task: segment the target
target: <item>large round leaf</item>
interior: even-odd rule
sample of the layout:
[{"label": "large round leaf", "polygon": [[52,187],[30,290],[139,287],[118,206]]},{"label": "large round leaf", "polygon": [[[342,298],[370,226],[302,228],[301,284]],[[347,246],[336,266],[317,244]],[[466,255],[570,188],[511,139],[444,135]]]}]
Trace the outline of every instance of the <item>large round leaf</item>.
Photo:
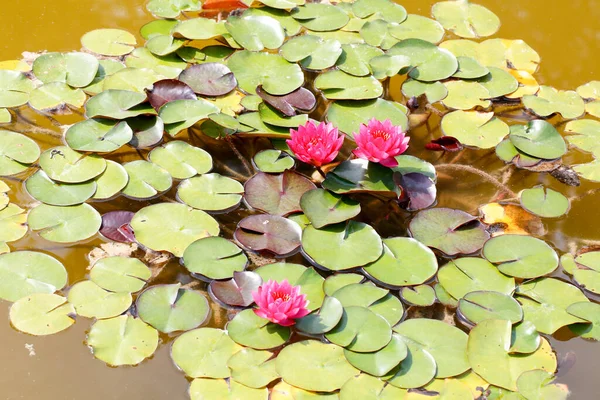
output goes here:
[{"label": "large round leaf", "polygon": [[260,51],[264,49],[278,49],[284,42],[286,35],[284,30],[278,20],[268,16],[246,15],[239,16],[233,15],[226,20],[225,27],[235,41],[244,48],[251,51]]},{"label": "large round leaf", "polygon": [[470,38],[476,38],[490,36],[497,32],[500,26],[500,20],[494,13],[483,6],[476,4],[472,4],[468,1],[443,1],[435,4],[432,8],[432,15],[442,24],[444,28],[449,30],[461,37]]},{"label": "large round leaf", "polygon": [[511,125],[509,138],[516,148],[534,157],[545,159],[554,159],[560,157],[567,152],[567,148],[563,138],[551,124],[543,120],[534,120],[525,125]]},{"label": "large round leaf", "polygon": [[495,117],[493,112],[464,111],[459,110],[450,113],[444,116],[441,123],[441,128],[444,135],[453,137],[459,140],[462,144],[482,148],[490,148],[494,147],[501,142],[504,137],[509,134],[509,126],[500,119]]},{"label": "large round leaf", "polygon": [[87,239],[95,235],[100,228],[102,220],[100,215],[94,208],[87,204],[64,207],[42,204],[31,210],[28,216],[28,223],[32,230],[39,231],[39,235],[45,239],[50,241],[62,243],[73,243]]},{"label": "large round leaf", "polygon": [[313,226],[318,229],[328,225],[345,221],[354,217],[360,213],[360,203],[341,195],[337,195],[323,189],[314,189],[306,192],[300,199],[300,207]]},{"label": "large round leaf", "polygon": [[351,75],[339,70],[332,70],[319,75],[314,82],[315,88],[320,89],[326,98],[334,100],[362,100],[378,98],[383,94],[383,88],[380,82],[372,76],[358,77]]},{"label": "large round leaf", "polygon": [[238,399],[251,400],[267,400],[269,393],[267,388],[256,389],[248,387],[233,380],[198,378],[192,381],[189,390],[189,395],[192,400],[217,399],[223,399],[234,400]]},{"label": "large round leaf", "polygon": [[269,173],[280,173],[292,168],[295,164],[294,159],[288,154],[280,150],[272,149],[268,149],[258,152],[253,158],[253,164],[258,171]]},{"label": "large round leaf", "polygon": [[159,18],[176,18],[183,12],[192,12],[201,10],[201,4],[200,0],[179,0],[175,1],[169,0],[150,0],[146,5],[146,9],[156,17]]},{"label": "large round leaf", "polygon": [[240,221],[234,235],[234,239],[240,243],[245,249],[258,252],[263,251],[267,251],[279,256],[287,256],[297,252],[301,244],[301,238],[302,230],[298,224],[288,219],[274,215],[262,214],[260,215],[252,215]]},{"label": "large round leaf", "polygon": [[206,63],[193,65],[182,72],[178,79],[191,87],[195,93],[204,96],[222,96],[232,91],[237,85],[236,79],[230,69],[222,63]]},{"label": "large round leaf", "polygon": [[0,175],[3,176],[13,175],[24,171],[28,168],[28,164],[36,162],[40,155],[40,150],[38,146],[35,142],[24,135],[14,132],[4,130],[0,130]]},{"label": "large round leaf", "polygon": [[391,385],[402,388],[415,388],[423,386],[430,382],[436,375],[436,362],[434,358],[424,346],[420,344],[420,341],[415,341],[407,337],[399,336],[406,345],[408,350],[407,356],[400,364],[399,368],[391,371],[385,378]]},{"label": "large round leaf", "polygon": [[21,239],[27,232],[27,228],[26,224],[27,220],[27,215],[25,214],[25,210],[14,204],[10,204],[0,211],[0,242],[12,242]]},{"label": "large round leaf", "polygon": [[254,272],[249,271],[241,272],[235,271],[231,279],[223,281],[213,280],[209,285],[208,289],[211,296],[219,303],[224,306],[245,307],[249,306],[254,302],[253,293],[256,292],[263,282],[260,276]]},{"label": "large round leaf", "polygon": [[98,29],[86,33],[81,39],[82,45],[87,49],[95,53],[107,56],[119,56],[127,54],[133,50],[136,43],[135,37],[129,32],[117,29]]},{"label": "large round leaf", "polygon": [[90,98],[86,104],[86,117],[91,118],[97,117],[100,118],[123,119],[146,114],[155,114],[154,109],[146,101],[147,97],[145,93],[129,90],[123,90],[114,88],[108,89],[106,86],[104,91]]},{"label": "large round leaf", "polygon": [[209,279],[223,279],[232,278],[235,271],[243,271],[248,263],[248,259],[241,249],[235,243],[220,237],[207,237],[194,242],[187,247],[183,255],[183,262],[185,266],[190,272],[201,275]]},{"label": "large round leaf", "polygon": [[42,169],[50,179],[60,182],[69,183],[81,183],[92,179],[103,173],[106,168],[106,161],[102,158],[92,155],[87,155],[77,152],[66,146],[59,146],[47,150],[41,154],[39,162]]},{"label": "large round leaf", "polygon": [[569,327],[573,332],[582,337],[597,340],[595,341],[600,341],[600,304],[589,302],[579,302],[571,305],[567,308],[567,312],[575,316],[590,322],[585,324],[576,324]]},{"label": "large round leaf", "polygon": [[450,51],[438,47],[430,42],[419,39],[406,39],[395,45],[389,49],[387,54],[392,55],[399,55],[408,57],[412,67],[407,75],[414,79],[427,82],[441,80],[451,76],[458,70],[458,63],[456,58]]},{"label": "large round leaf", "polygon": [[106,169],[101,175],[96,178],[96,191],[93,196],[93,200],[106,200],[120,193],[126,186],[129,180],[129,176],[124,167],[120,164],[110,160],[106,160]]},{"label": "large round leaf", "polygon": [[484,320],[493,319],[509,320],[514,324],[520,322],[523,317],[523,312],[519,303],[514,298],[507,294],[491,291],[475,291],[467,294],[458,302],[458,312],[460,316],[475,325]]},{"label": "large round leaf", "polygon": [[85,102],[86,98],[85,93],[80,89],[75,89],[62,82],[53,82],[42,85],[30,93],[29,105],[36,110],[57,110],[66,106],[71,106],[75,108],[81,108]]},{"label": "large round leaf", "polygon": [[275,360],[272,353],[267,351],[262,351],[246,348],[236,353],[229,359],[227,364],[230,369],[233,380],[251,388],[261,388],[280,377],[276,370]]},{"label": "large round leaf", "polygon": [[405,8],[400,5],[388,0],[357,0],[352,6],[352,13],[358,17],[361,18],[373,17],[382,18],[389,22],[401,23],[407,19],[407,13]]},{"label": "large round leaf", "polygon": [[164,192],[171,188],[172,182],[172,177],[167,171],[156,164],[143,160],[136,160],[125,164],[123,166],[129,177],[127,184],[123,189],[123,194],[128,197],[135,199],[148,199],[153,197],[160,193]]},{"label": "large round leaf", "polygon": [[9,315],[11,324],[20,331],[37,336],[54,334],[70,327],[75,321],[71,316],[74,312],[73,306],[67,302],[66,298],[55,294],[41,293],[37,293],[22,298],[17,301],[11,306]]},{"label": "large round leaf", "polygon": [[397,399],[407,399],[407,391],[389,384],[382,380],[368,374],[360,374],[348,380],[341,389],[339,394],[341,400],[349,400],[357,398],[364,400]]},{"label": "large round leaf", "polygon": [[132,305],[132,297],[130,293],[126,292],[115,293],[105,290],[92,281],[85,280],[74,285],[70,288],[68,295],[68,302],[74,306],[75,312],[79,315],[84,317],[102,319],[115,317],[125,312]]},{"label": "large round leaf", "polygon": [[177,195],[179,199],[191,207],[207,211],[218,211],[225,212],[237,207],[241,201],[244,190],[244,186],[236,180],[221,175],[216,173],[211,173],[187,179],[180,184],[177,190]]},{"label": "large round leaf", "polygon": [[357,306],[347,306],[344,310],[340,323],[325,335],[328,340],[333,343],[342,346],[351,351],[362,353],[367,353],[380,350],[390,342],[391,338],[391,331],[390,324],[381,316],[366,308]]},{"label": "large round leaf", "polygon": [[45,83],[56,82],[63,82],[73,87],[84,87],[90,84],[96,75],[99,67],[98,59],[90,54],[78,52],[62,53],[51,52],[43,54],[34,61],[32,69],[35,77]]},{"label": "large round leaf", "polygon": [[426,285],[417,285],[419,286],[407,287],[402,287],[400,290],[400,296],[404,302],[410,306],[426,307],[430,306],[434,304],[436,300],[436,296],[433,287]]},{"label": "large round leaf", "polygon": [[58,206],[67,206],[81,204],[93,196],[97,189],[97,184],[93,181],[75,184],[61,183],[56,182],[50,179],[44,171],[40,170],[26,180],[25,185],[27,191],[33,198],[46,204]]},{"label": "large round leaf", "polygon": [[523,102],[524,106],[532,111],[537,115],[543,117],[547,117],[555,113],[560,113],[563,118],[568,119],[573,119],[582,116],[585,112],[585,104],[582,98],[574,91],[559,91],[552,87],[541,85],[539,91],[534,95],[529,95],[523,96]]},{"label": "large round leaf", "polygon": [[291,171],[285,171],[281,174],[276,175],[260,172],[247,181],[244,188],[245,192],[244,197],[249,206],[271,214],[284,216],[294,212],[301,211],[300,200],[305,193],[317,187],[312,182],[302,175]]},{"label": "large round leaf", "polygon": [[326,120],[332,123],[339,128],[339,130],[351,136],[355,133],[358,133],[361,124],[367,124],[370,119],[374,118],[381,120],[389,119],[394,125],[401,126],[404,130],[408,129],[408,119],[407,114],[408,110],[400,103],[393,102],[378,98],[380,99],[361,101],[338,101],[331,104],[327,111]]},{"label": "large round leaf", "polygon": [[151,151],[149,157],[152,162],[165,169],[174,179],[185,179],[190,178],[198,174],[204,174],[210,171],[213,165],[211,155],[207,152],[199,147],[195,147],[183,141],[172,141]]},{"label": "large round leaf", "polygon": [[281,48],[280,53],[285,59],[291,62],[299,62],[302,67],[311,70],[321,70],[329,68],[335,65],[342,52],[341,43],[336,40],[324,40],[319,37],[311,35],[301,35],[288,40]]},{"label": "large round leaf", "polygon": [[34,83],[21,72],[8,70],[0,70],[0,107],[10,108],[20,106],[26,103],[29,99],[30,93],[35,87]]},{"label": "large round leaf", "polygon": [[376,376],[381,376],[385,375],[398,365],[408,356],[408,350],[406,344],[399,335],[394,333],[389,344],[380,350],[372,353],[359,353],[348,350],[344,350],[345,357],[353,366],[369,374]]},{"label": "large round leaf", "polygon": [[276,348],[287,342],[290,336],[290,328],[281,326],[270,322],[258,316],[251,309],[247,309],[237,314],[226,326],[230,337],[238,344],[260,350]]},{"label": "large round leaf", "polygon": [[302,6],[294,8],[291,13],[292,17],[300,22],[304,27],[313,31],[334,31],[346,25],[350,19],[347,13],[340,7],[336,7],[330,4],[312,3],[308,3]]},{"label": "large round leaf", "polygon": [[304,317],[297,320],[296,327],[299,331],[314,335],[323,334],[330,331],[337,326],[341,319],[344,311],[340,301],[333,297],[328,296],[324,299],[322,304],[319,309]]},{"label": "large round leaf", "polygon": [[550,218],[554,218],[562,216],[569,210],[570,202],[568,198],[558,192],[543,186],[537,186],[533,188],[523,190],[520,194],[520,201],[523,208],[541,217]]},{"label": "large round leaf", "polygon": [[93,266],[90,272],[90,279],[95,283],[104,289],[114,292],[126,292],[130,293],[137,292],[143,288],[152,274],[151,270],[139,259],[119,256],[112,256],[98,260]]},{"label": "large round leaf", "polygon": [[441,267],[438,273],[438,279],[440,283],[449,294],[456,299],[460,299],[468,293],[481,290],[494,291],[509,295],[514,291],[515,285],[515,279],[502,274],[489,262],[482,258],[470,257],[465,257],[452,260],[445,265]]},{"label": "large round leaf", "polygon": [[74,150],[86,152],[111,152],[117,150],[124,145],[131,141],[133,137],[133,131],[125,121],[120,122],[101,119],[88,119],[71,126],[65,134],[65,140],[69,146]]},{"label": "large round leaf", "polygon": [[371,284],[349,284],[338,289],[332,296],[337,298],[344,307],[358,306],[367,308],[382,317],[388,322],[390,326],[394,326],[402,319],[404,310],[401,302],[397,297],[390,294],[388,290],[383,289]]}]

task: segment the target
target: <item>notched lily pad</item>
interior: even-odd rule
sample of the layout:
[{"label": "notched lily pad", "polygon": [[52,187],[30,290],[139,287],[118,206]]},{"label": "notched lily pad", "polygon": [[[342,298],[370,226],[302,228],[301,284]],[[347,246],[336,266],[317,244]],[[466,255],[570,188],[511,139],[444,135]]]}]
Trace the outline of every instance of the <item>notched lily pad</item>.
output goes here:
[{"label": "notched lily pad", "polygon": [[255,155],[252,160],[254,165],[259,171],[267,173],[280,173],[293,168],[295,164],[295,160],[288,154],[282,150],[272,149],[265,149],[267,150],[262,150]]},{"label": "notched lily pad", "polygon": [[60,243],[73,243],[88,239],[96,234],[100,228],[101,224],[101,216],[94,208],[87,204],[64,207],[41,204],[30,211],[27,222],[31,229],[38,232],[40,236],[47,240]]},{"label": "notched lily pad", "polygon": [[543,186],[537,186],[533,188],[523,190],[520,194],[520,200],[522,207],[536,215],[547,218],[557,218],[567,213],[570,207],[570,200],[559,192],[558,192]]},{"label": "notched lily pad", "polygon": [[11,306],[9,316],[11,324],[20,331],[37,336],[48,335],[60,332],[68,328],[75,322],[72,316],[75,312],[74,307],[63,297],[55,294],[40,293],[27,296],[18,300]]},{"label": "notched lily pad", "polygon": [[228,306],[241,307],[247,307],[254,302],[252,293],[256,291],[263,282],[260,276],[254,272],[247,271],[243,272],[234,271],[231,279],[224,281],[213,280],[209,286],[209,294],[219,302]]},{"label": "notched lily pad", "polygon": [[527,95],[523,96],[523,102],[524,106],[532,111],[537,115],[543,117],[547,117],[555,113],[560,113],[563,118],[568,119],[574,119],[583,115],[585,111],[585,105],[583,99],[574,91],[559,91],[552,87],[541,85],[539,91],[534,95]]},{"label": "notched lily pad", "polygon": [[227,94],[237,86],[237,81],[229,68],[223,64],[219,63],[205,63],[203,64],[193,65],[184,70],[178,79],[187,84],[198,94],[205,96],[219,96]]},{"label": "notched lily pad", "polygon": [[276,175],[259,172],[247,181],[244,187],[244,198],[247,204],[251,207],[271,214],[284,216],[294,212],[301,211],[300,200],[305,193],[317,188],[312,182],[301,174],[286,170],[281,174]]},{"label": "notched lily pad", "polygon": [[247,249],[254,252],[266,251],[272,253],[277,256],[286,257],[297,252],[301,244],[300,238],[302,233],[300,226],[296,223],[280,216],[264,214],[248,216],[240,221],[234,235],[234,239]]},{"label": "notched lily pad", "polygon": [[483,6],[476,4],[472,4],[468,1],[443,1],[435,4],[432,8],[432,15],[442,24],[444,28],[449,30],[461,37],[470,38],[476,38],[490,36],[497,32],[500,26],[500,19],[492,12]]},{"label": "notched lily pad", "polygon": [[196,241],[187,247],[183,255],[183,262],[185,266],[190,272],[200,275],[209,279],[223,279],[232,278],[235,272],[244,270],[248,262],[248,259],[241,249],[234,243],[221,237],[207,237]]}]

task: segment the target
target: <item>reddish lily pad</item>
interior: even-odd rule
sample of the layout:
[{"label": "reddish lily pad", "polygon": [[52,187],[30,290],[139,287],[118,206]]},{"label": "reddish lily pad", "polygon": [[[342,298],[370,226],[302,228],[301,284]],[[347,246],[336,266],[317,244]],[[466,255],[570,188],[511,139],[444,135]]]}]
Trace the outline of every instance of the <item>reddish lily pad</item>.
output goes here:
[{"label": "reddish lily pad", "polygon": [[455,152],[459,151],[463,149],[463,147],[459,140],[451,136],[444,136],[433,140],[429,143],[425,145],[426,150],[438,151],[442,151]]},{"label": "reddish lily pad", "polygon": [[316,186],[308,179],[302,175],[291,171],[285,171],[281,174],[276,175],[259,172],[246,182],[244,198],[248,205],[259,210],[272,214],[284,216],[294,212],[302,211],[300,204],[300,200],[303,194],[311,190],[316,189]]},{"label": "reddish lily pad", "polygon": [[298,224],[288,219],[274,215],[263,214],[249,216],[240,221],[233,237],[245,248],[252,251],[267,251],[279,256],[287,256],[297,252],[301,244],[301,236],[302,230]]},{"label": "reddish lily pad", "polygon": [[184,82],[174,79],[165,79],[154,83],[152,89],[147,91],[148,99],[153,108],[157,111],[165,104],[171,101],[185,99],[196,100],[197,98],[193,89]]},{"label": "reddish lily pad", "polygon": [[288,117],[295,116],[297,110],[304,112],[309,112],[316,106],[316,99],[313,93],[304,87],[301,87],[291,93],[281,96],[275,96],[268,93],[259,85],[256,89],[256,93],[267,103],[281,112]]},{"label": "reddish lily pad", "polygon": [[128,211],[112,211],[102,215],[102,224],[99,232],[105,237],[116,242],[127,243],[135,242],[135,237],[131,228],[130,223],[135,213]]},{"label": "reddish lily pad", "polygon": [[407,203],[407,211],[414,211],[427,208],[433,205],[436,201],[437,191],[435,184],[431,178],[423,174],[415,172],[404,174],[395,171],[393,176],[396,183],[401,190],[400,201]]},{"label": "reddish lily pad", "polygon": [[193,89],[195,93],[206,96],[219,96],[224,95],[232,91],[237,85],[237,81],[230,69],[222,63],[206,63],[193,65],[182,72],[178,79],[187,84]]},{"label": "reddish lily pad", "polygon": [[263,281],[261,277],[254,272],[247,271],[241,272],[237,271],[233,273],[233,278],[225,281],[221,281],[213,280],[209,286],[209,294],[220,303],[231,306],[246,307],[253,303],[252,292],[256,291]]}]

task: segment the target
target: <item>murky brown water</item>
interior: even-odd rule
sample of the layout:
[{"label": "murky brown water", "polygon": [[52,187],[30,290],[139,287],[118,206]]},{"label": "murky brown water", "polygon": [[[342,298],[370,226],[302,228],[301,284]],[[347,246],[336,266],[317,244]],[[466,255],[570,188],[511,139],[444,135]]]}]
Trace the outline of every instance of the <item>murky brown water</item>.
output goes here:
[{"label": "murky brown water", "polygon": [[[187,399],[188,380],[174,366],[169,357],[169,346],[161,346],[153,358],[134,368],[110,368],[92,357],[84,342],[91,321],[80,317],[74,326],[60,334],[40,338],[18,333],[9,326],[8,322],[0,323],[0,400],[82,400]],[[593,79],[600,79],[600,31],[597,22],[600,18],[600,11],[595,0],[541,0],[513,1],[479,0],[501,18],[503,24],[498,36],[513,39],[523,39],[542,56],[541,70],[535,75],[541,83],[564,89],[572,89]],[[90,30],[103,27],[117,27],[137,33],[138,28],[151,19],[143,6],[146,0],[3,0],[0,15],[2,38],[0,42],[0,60],[17,58],[23,50],[34,51],[42,50],[61,51],[79,49],[79,36]],[[600,241],[600,212],[597,205],[600,200],[600,192],[573,203],[569,216],[545,223],[548,234],[543,237],[562,252],[569,250],[570,243],[581,245],[579,238]],[[596,398],[594,365],[599,354],[597,344],[575,339],[562,342],[555,339],[553,343],[561,359],[576,356],[576,364],[558,380],[569,385],[574,400]],[[439,180],[440,205],[458,208],[471,212],[492,197],[495,188],[469,176],[460,177]],[[25,239],[12,244],[13,249],[33,248],[53,253],[68,267],[70,284],[85,278],[87,264],[85,255],[99,240],[73,246],[58,246],[40,239],[37,235],[28,235]],[[585,181],[579,189],[567,188],[548,176],[520,172],[513,175],[509,183],[514,192],[543,183],[572,197],[595,186]],[[469,152],[465,160],[490,171],[501,168],[503,164],[485,152]],[[412,13],[428,15],[433,0],[407,0],[400,2]],[[30,200],[17,184],[11,184],[13,199],[18,204],[25,204]],[[8,321],[8,303],[1,303],[0,320]],[[417,137],[422,134],[420,130],[413,133],[415,148],[420,148]],[[588,159],[585,155],[575,154],[577,159]],[[437,158],[438,154],[428,154],[431,161]],[[454,156],[450,155],[441,160],[445,163]],[[392,93],[399,91],[393,82]],[[117,206],[127,206],[129,202],[124,201]],[[40,143],[43,149],[51,146]],[[399,234],[400,226],[392,233]]]}]

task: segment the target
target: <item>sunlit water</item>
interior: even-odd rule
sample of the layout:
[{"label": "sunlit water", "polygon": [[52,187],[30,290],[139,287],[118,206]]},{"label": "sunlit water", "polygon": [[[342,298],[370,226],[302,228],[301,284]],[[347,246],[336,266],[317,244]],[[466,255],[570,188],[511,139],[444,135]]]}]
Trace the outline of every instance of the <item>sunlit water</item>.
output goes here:
[{"label": "sunlit water", "polygon": [[[0,400],[28,399],[47,400],[166,399],[187,400],[188,381],[171,362],[168,345],[162,345],[152,358],[135,367],[110,368],[93,357],[83,342],[91,321],[81,317],[73,327],[56,335],[39,338],[16,332],[8,323],[8,303],[4,302],[0,307],[0,337]],[[479,0],[500,17],[503,25],[496,37],[524,40],[542,56],[541,70],[535,75],[539,82],[561,89],[572,89],[593,79],[600,79],[600,31],[597,23],[600,13],[595,0],[574,0],[567,2],[552,0],[505,1]],[[66,51],[80,48],[79,38],[87,31],[103,27],[122,28],[136,33],[140,26],[153,19],[144,9],[145,0],[3,0],[0,15],[0,60],[18,58],[22,51]],[[600,355],[597,344],[578,339],[567,341],[552,340],[560,361],[565,360],[559,374],[559,382],[569,384],[573,399],[596,399],[595,374],[596,359]],[[580,244],[579,238],[600,241],[600,212],[597,207],[600,192],[573,203],[568,216],[545,223],[548,232],[543,238],[562,252],[568,251],[570,243]],[[493,197],[495,188],[471,176],[456,176],[450,179],[441,178],[438,185],[439,205],[457,208],[476,214],[477,207]],[[67,267],[71,284],[84,278],[88,264],[85,257],[92,247],[102,242],[98,239],[74,246],[59,246],[43,240],[33,233],[11,246],[15,249],[33,248],[50,252],[60,259]],[[509,183],[514,192],[542,183],[572,197],[595,186],[585,181],[579,189],[568,188],[544,174],[523,173],[515,173]],[[490,171],[504,165],[488,152],[466,152],[465,161]],[[433,0],[402,0],[409,13],[428,15]],[[26,205],[30,200],[18,184],[11,183],[13,202]],[[403,234],[403,226],[380,226],[382,236]],[[423,148],[423,131],[413,132],[413,149]],[[143,204],[123,200],[110,207],[139,207]],[[396,79],[389,86],[393,95],[400,91]],[[180,268],[174,263],[166,275],[175,276]],[[439,154],[420,155],[433,162]],[[575,154],[576,159],[588,160],[587,156]],[[43,150],[52,143],[39,143]],[[169,338],[163,336],[164,344]],[[130,156],[124,153],[123,160]]]}]

